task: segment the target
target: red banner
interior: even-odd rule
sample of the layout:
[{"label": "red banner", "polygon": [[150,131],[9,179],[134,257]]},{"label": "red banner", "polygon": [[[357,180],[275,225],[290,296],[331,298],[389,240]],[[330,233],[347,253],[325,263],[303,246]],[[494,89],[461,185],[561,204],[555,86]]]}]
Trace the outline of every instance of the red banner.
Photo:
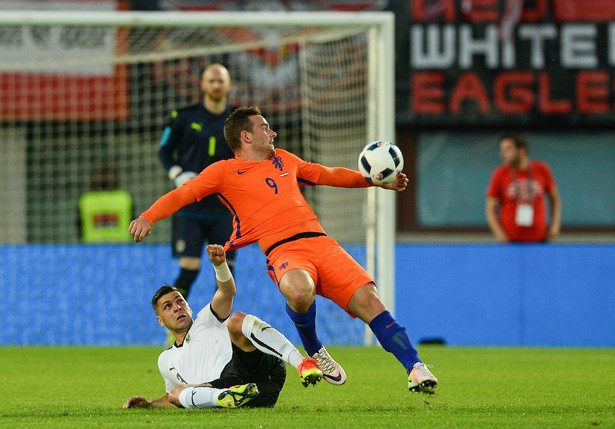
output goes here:
[{"label": "red banner", "polygon": [[[83,26],[75,25],[57,26],[35,25],[29,26],[9,25],[0,27],[0,119],[23,120],[99,120],[127,118],[129,111],[128,65],[114,65],[114,57],[125,50],[126,31],[109,26]],[[54,0],[41,5],[37,2],[22,2],[13,7],[28,10],[85,10],[91,12],[117,10],[123,3],[112,0],[88,1],[70,0]]]},{"label": "red banner", "polygon": [[408,88],[407,113],[400,113],[402,121],[420,125],[488,125],[533,124],[537,125],[558,124],[566,117],[565,125],[579,125],[612,124],[615,119],[615,24],[615,7],[612,0],[589,2],[578,0],[561,0],[555,3],[544,0],[459,0],[417,0],[412,3],[409,33],[409,54],[410,72],[399,86]]},{"label": "red banner", "polygon": [[127,66],[116,66],[112,76],[72,76],[48,74],[20,73],[0,73],[0,118],[18,120],[99,120],[120,119],[128,117],[128,85]]}]

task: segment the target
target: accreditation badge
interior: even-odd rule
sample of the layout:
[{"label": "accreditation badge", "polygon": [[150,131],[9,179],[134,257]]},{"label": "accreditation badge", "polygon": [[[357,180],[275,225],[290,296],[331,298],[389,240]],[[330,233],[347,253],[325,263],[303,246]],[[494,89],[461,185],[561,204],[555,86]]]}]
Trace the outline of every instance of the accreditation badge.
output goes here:
[{"label": "accreditation badge", "polygon": [[515,221],[516,225],[521,226],[527,227],[532,226],[533,222],[534,214],[534,210],[532,205],[528,204],[519,204],[517,205]]}]

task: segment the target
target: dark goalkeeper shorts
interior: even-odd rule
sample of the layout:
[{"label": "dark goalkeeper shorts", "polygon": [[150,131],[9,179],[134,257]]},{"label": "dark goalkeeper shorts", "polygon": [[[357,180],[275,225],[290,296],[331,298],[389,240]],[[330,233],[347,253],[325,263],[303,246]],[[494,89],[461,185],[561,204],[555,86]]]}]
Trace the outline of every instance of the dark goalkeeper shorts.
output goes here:
[{"label": "dark goalkeeper shorts", "polygon": [[216,388],[224,388],[242,384],[252,383],[256,383],[259,391],[259,395],[244,406],[251,407],[273,407],[277,401],[286,379],[286,367],[283,361],[276,357],[264,353],[258,350],[251,352],[246,352],[242,350],[234,344],[232,344],[233,352],[232,358],[223,370],[219,379],[212,382],[212,386]]},{"label": "dark goalkeeper shorts", "polygon": [[[225,245],[233,231],[232,217],[228,216],[223,217],[197,218],[180,215],[175,215],[172,219],[172,246],[174,258],[187,257],[192,257],[201,258],[205,243]],[[236,251],[232,250],[226,253],[226,257],[227,261],[234,261]]]}]

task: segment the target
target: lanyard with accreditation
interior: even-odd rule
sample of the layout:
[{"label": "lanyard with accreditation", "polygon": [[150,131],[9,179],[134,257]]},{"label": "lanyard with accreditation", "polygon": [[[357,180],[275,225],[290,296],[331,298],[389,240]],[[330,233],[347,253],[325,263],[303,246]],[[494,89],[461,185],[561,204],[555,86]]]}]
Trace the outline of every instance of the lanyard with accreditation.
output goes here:
[{"label": "lanyard with accreditation", "polygon": [[534,195],[533,181],[531,163],[529,163],[528,166],[527,191],[527,199],[524,199],[522,195],[519,182],[515,170],[511,166],[511,174],[514,184],[517,203],[515,219],[515,223],[519,226],[529,227],[533,225],[534,211],[533,205]]}]

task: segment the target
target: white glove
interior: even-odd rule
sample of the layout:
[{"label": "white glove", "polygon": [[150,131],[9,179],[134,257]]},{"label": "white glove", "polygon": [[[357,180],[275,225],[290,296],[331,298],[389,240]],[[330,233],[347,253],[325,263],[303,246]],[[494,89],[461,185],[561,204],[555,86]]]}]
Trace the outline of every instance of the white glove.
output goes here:
[{"label": "white glove", "polygon": [[168,176],[170,180],[174,181],[177,177],[177,176],[183,172],[183,171],[182,167],[178,165],[173,165],[168,171]]},{"label": "white glove", "polygon": [[198,175],[196,172],[190,171],[184,171],[175,178],[174,183],[177,188],[181,186],[186,182],[194,178]]}]

